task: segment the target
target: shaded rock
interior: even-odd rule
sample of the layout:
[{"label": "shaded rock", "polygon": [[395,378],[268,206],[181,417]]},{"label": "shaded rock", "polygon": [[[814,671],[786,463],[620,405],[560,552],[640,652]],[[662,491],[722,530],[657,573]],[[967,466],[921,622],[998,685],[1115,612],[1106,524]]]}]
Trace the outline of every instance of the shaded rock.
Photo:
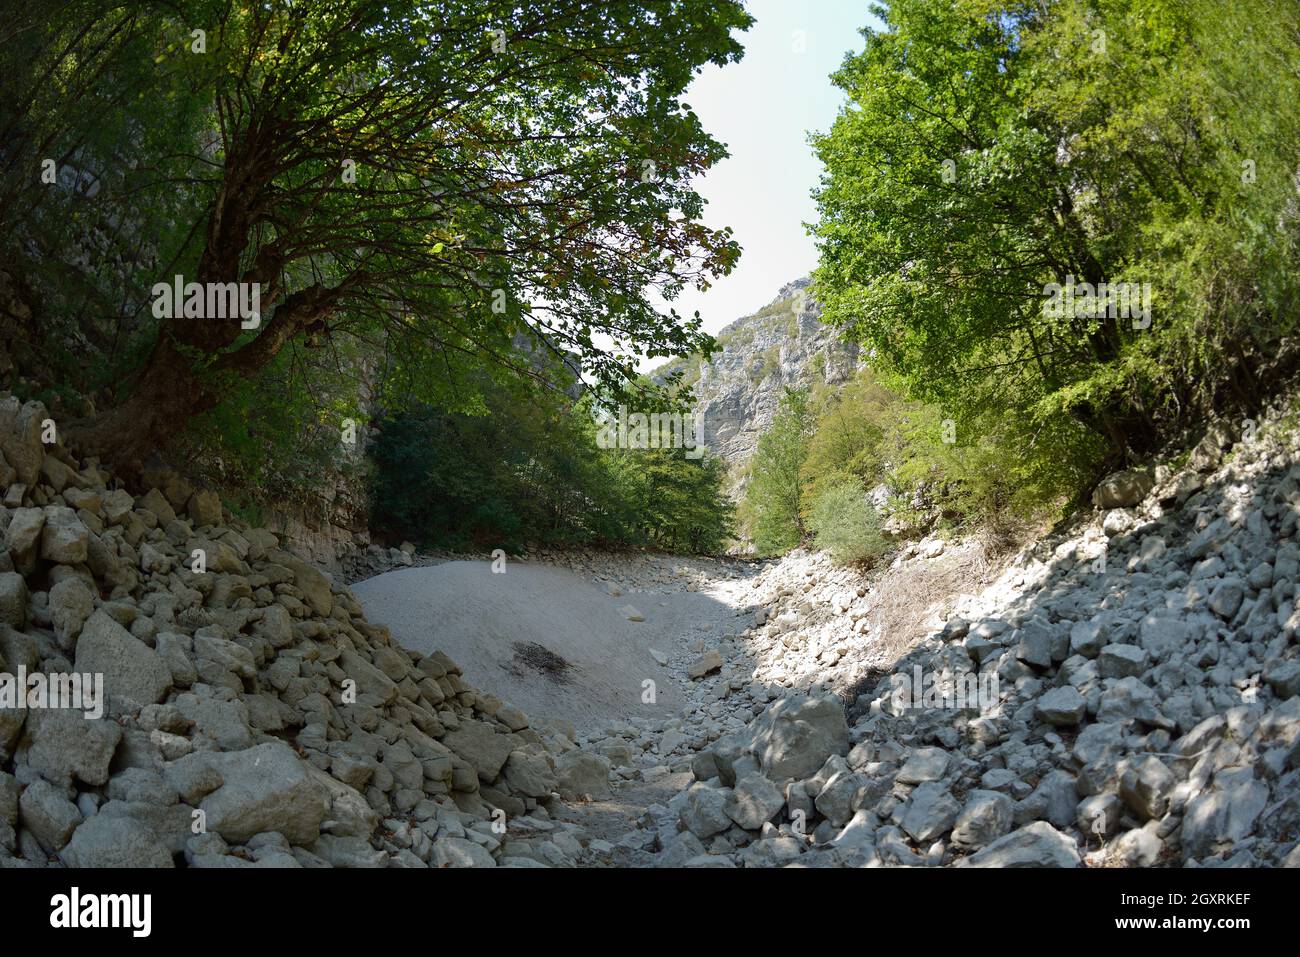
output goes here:
[{"label": "shaded rock", "polygon": [[107,694],[128,708],[137,708],[163,700],[172,683],[172,672],[155,651],[136,638],[104,612],[92,614],[83,627],[77,642],[75,668],[78,672],[102,673]]},{"label": "shaded rock", "polygon": [[131,817],[97,814],[81,824],[58,856],[70,868],[168,868],[174,866],[172,856],[146,825]]},{"label": "shaded rock", "polygon": [[794,697],[782,699],[769,707],[754,724],[751,747],[763,770],[769,777],[778,780],[789,778],[802,779],[813,775],[832,754],[845,754],[849,747],[849,733],[841,702],[832,695],[802,699]]},{"label": "shaded rock", "polygon": [[951,828],[958,817],[961,807],[944,786],[936,782],[926,782],[915,787],[901,824],[902,828],[918,843],[923,844],[933,841]]},{"label": "shaded rock", "polygon": [[785,798],[775,784],[760,774],[749,774],[737,779],[725,807],[726,812],[737,825],[748,830],[756,830],[776,816],[785,805]]},{"label": "shaded rock", "polygon": [[46,781],[38,779],[28,786],[22,795],[19,803],[20,821],[35,837],[45,851],[52,854],[64,848],[83,816],[61,788],[57,788]]},{"label": "shaded rock", "polygon": [[946,749],[935,747],[925,747],[914,750],[895,777],[898,782],[908,784],[916,784],[937,781],[943,777],[948,767],[950,756]]},{"label": "shaded rock", "polygon": [[83,626],[93,612],[95,596],[87,585],[80,578],[67,578],[54,585],[48,593],[49,613],[56,637],[63,649],[72,650]]},{"label": "shaded rock", "polygon": [[1013,807],[1011,799],[1006,795],[996,791],[974,790],[967,794],[965,804],[956,819],[952,833],[952,840],[955,846],[970,849],[981,848],[1004,836],[1010,831],[1013,821]]},{"label": "shaded rock", "polygon": [[988,845],[973,855],[958,862],[958,866],[985,867],[1079,867],[1080,858],[1075,841],[1058,831],[1048,822],[1036,821],[1008,834]]},{"label": "shaded rock", "polygon": [[377,868],[387,866],[388,856],[384,851],[373,848],[368,841],[359,837],[324,834],[309,848],[311,852],[336,868]]},{"label": "shaded rock", "polygon": [[1092,497],[1093,504],[1098,508],[1109,509],[1130,507],[1140,503],[1154,486],[1154,476],[1147,471],[1131,470],[1113,473],[1103,478],[1094,491]]},{"label": "shaded rock", "polygon": [[214,753],[203,757],[221,776],[223,784],[203,799],[201,808],[206,814],[208,827],[232,843],[242,843],[258,833],[273,831],[280,833],[293,844],[308,846],[317,841],[321,824],[330,808],[329,797],[294,752],[285,744],[276,741],[238,752]]},{"label": "shaded rock", "polygon": [[1087,700],[1072,686],[1067,685],[1053,689],[1040,697],[1035,704],[1035,714],[1037,718],[1055,726],[1075,726],[1085,717],[1087,710]]},{"label": "shaded rock", "polygon": [[25,579],[15,571],[0,572],[0,624],[7,625],[19,630],[26,626],[28,591]]},{"label": "shaded rock", "polygon": [[709,650],[690,665],[688,673],[693,680],[703,677],[711,672],[721,669],[724,663],[720,653],[716,650]]},{"label": "shaded rock", "polygon": [[221,524],[222,514],[222,507],[220,498],[216,493],[208,490],[198,490],[191,495],[186,506],[187,512],[197,526],[216,526]]},{"label": "shaded rock", "polygon": [[579,800],[583,799],[602,800],[611,797],[609,781],[610,765],[608,759],[593,753],[574,749],[562,755],[556,761],[559,793],[564,800]]},{"label": "shaded rock", "polygon": [[86,719],[80,711],[57,709],[30,711],[26,724],[28,740],[27,761],[32,768],[53,783],[66,786],[75,778],[91,785],[102,785],[107,783],[109,766],[122,735],[122,728],[115,722],[105,719]]},{"label": "shaded rock", "polygon": [[1198,795],[1188,802],[1184,812],[1181,835],[1184,852],[1197,857],[1208,854],[1218,847],[1237,843],[1249,835],[1268,800],[1268,787],[1264,782],[1242,776],[1226,787]]},{"label": "shaded rock", "polygon": [[16,555],[24,555],[30,553],[40,540],[46,519],[44,510],[40,508],[18,508],[13,511],[9,525],[6,531],[6,542],[8,550]]},{"label": "shaded rock", "polygon": [[690,789],[680,811],[679,817],[683,826],[700,839],[705,839],[728,829],[733,823],[726,810],[732,791],[727,788],[716,788],[697,781]]},{"label": "shaded rock", "polygon": [[1149,657],[1147,652],[1141,647],[1129,644],[1108,644],[1101,651],[1098,657],[1098,670],[1101,677],[1121,678],[1132,676],[1140,677],[1147,668]]},{"label": "shaded rock", "polygon": [[29,487],[37,483],[45,456],[45,446],[42,440],[43,422],[50,417],[43,403],[33,400],[21,404],[16,396],[7,396],[0,400],[0,448],[3,452],[4,458],[14,470],[18,481]]},{"label": "shaded rock", "polygon": [[54,562],[73,565],[85,562],[88,555],[89,531],[73,510],[64,506],[46,506],[45,511],[45,521],[41,533],[40,557]]},{"label": "shaded rock", "polygon": [[283,562],[293,573],[295,586],[302,592],[307,603],[318,616],[327,617],[331,614],[334,604],[330,579],[316,567],[297,559],[286,557]]},{"label": "shaded rock", "polygon": [[433,845],[429,866],[437,868],[496,867],[496,863],[491,854],[486,848],[465,839],[453,837],[440,837]]},{"label": "shaded rock", "polygon": [[502,769],[505,779],[513,793],[539,798],[548,798],[558,785],[558,778],[543,755],[530,755],[523,751],[513,751]]},{"label": "shaded rock", "polygon": [[521,742],[512,734],[498,734],[492,725],[474,720],[464,720],[458,728],[447,733],[442,743],[474,767],[480,779],[486,783],[494,781],[500,773],[511,753],[518,748]]}]

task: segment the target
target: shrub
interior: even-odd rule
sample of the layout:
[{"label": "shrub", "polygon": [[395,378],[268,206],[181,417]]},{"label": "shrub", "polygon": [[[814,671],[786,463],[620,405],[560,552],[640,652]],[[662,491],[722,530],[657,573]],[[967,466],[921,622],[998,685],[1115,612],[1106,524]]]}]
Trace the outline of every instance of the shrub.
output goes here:
[{"label": "shrub", "polygon": [[845,563],[872,561],[884,554],[889,546],[883,533],[881,517],[872,506],[861,484],[851,479],[843,479],[826,486],[813,502],[808,519],[817,547],[829,553],[836,562]]},{"label": "shrub", "polygon": [[807,444],[811,421],[806,391],[787,389],[771,426],[760,438],[750,466],[750,479],[741,513],[758,554],[779,554],[800,544],[806,532],[800,509],[803,487],[801,472],[807,453]]}]

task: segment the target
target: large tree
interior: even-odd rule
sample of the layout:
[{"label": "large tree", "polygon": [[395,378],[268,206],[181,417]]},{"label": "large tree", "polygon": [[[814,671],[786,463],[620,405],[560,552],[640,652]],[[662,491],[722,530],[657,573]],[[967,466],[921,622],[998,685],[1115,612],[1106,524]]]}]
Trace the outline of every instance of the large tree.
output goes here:
[{"label": "large tree", "polygon": [[[1273,30],[1264,0],[1228,5],[1179,0],[892,0],[875,8],[886,29],[863,31],[867,43],[833,77],[850,99],[830,132],[814,140],[827,171],[818,195],[821,262],[816,278],[826,317],[875,349],[876,361],[899,371],[910,392],[936,402],[954,419],[1005,412],[1041,422],[1064,415],[1107,440],[1115,458],[1145,452],[1169,425],[1238,376],[1234,369],[1268,356],[1268,340],[1295,319],[1282,262],[1297,238],[1294,196],[1297,41],[1295,10],[1279,13]],[[1127,317],[1047,308],[1046,286],[1075,283],[1149,283],[1152,316]],[[1249,159],[1259,178],[1245,183],[1242,162]]]},{"label": "large tree", "polygon": [[[703,284],[731,267],[739,250],[728,233],[701,225],[702,202],[690,181],[726,154],[680,97],[700,65],[738,59],[742,49],[732,34],[751,20],[734,0],[661,0],[632,4],[576,0],[319,0],[269,3],[188,0],[146,6],[145,33],[155,55],[146,88],[127,98],[138,112],[194,112],[201,133],[143,161],[158,172],[140,191],[179,196],[190,213],[174,246],[155,257],[155,281],[259,284],[261,324],[247,330],[235,319],[170,317],[145,324],[152,341],[138,370],[117,388],[115,408],[77,426],[73,437],[86,449],[132,465],[166,443],[196,414],[219,404],[234,378],[255,377],[293,340],[355,336],[390,362],[395,355],[411,380],[432,376],[450,356],[474,354],[532,373],[534,365],[515,356],[520,337],[575,355],[592,378],[614,389],[630,379],[637,356],[685,353],[706,344],[697,321],[651,307],[652,289],[671,299],[687,283]],[[29,24],[40,42],[30,62],[51,64],[45,84],[85,84],[82,69],[101,69],[138,83],[139,20],[116,50],[132,62],[116,69],[62,53],[70,39],[101,38],[124,14],[110,3],[74,3],[66,15],[96,18],[55,28]],[[64,124],[66,143],[84,135],[80,113]],[[41,154],[33,148],[15,165],[34,176]],[[151,305],[146,289],[133,296],[137,316]],[[58,138],[41,148],[63,156]]]}]

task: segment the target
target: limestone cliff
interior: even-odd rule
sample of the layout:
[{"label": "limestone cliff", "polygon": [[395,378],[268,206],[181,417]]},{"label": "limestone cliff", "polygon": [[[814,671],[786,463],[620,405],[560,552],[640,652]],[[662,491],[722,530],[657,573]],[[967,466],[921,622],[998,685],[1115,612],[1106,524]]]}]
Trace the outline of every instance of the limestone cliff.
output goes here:
[{"label": "limestone cliff", "polygon": [[808,294],[810,279],[805,277],[784,285],[772,302],[756,313],[732,322],[717,334],[719,348],[707,363],[695,356],[675,360],[655,370],[654,377],[661,382],[671,372],[683,369],[683,382],[693,386],[703,417],[705,443],[710,450],[725,459],[737,476],[756,448],[758,438],[769,426],[786,387],[808,387],[820,382],[837,384],[851,377],[859,367],[858,346],[839,341],[834,330],[820,322],[820,306]]}]

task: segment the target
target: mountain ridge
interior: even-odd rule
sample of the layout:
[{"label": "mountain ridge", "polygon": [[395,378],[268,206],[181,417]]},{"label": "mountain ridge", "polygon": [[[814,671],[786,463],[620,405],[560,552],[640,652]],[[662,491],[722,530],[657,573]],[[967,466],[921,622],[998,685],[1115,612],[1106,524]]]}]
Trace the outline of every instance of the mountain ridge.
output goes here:
[{"label": "mountain ridge", "polygon": [[834,330],[820,321],[821,307],[810,294],[811,278],[806,275],[783,285],[774,299],[758,311],[734,320],[717,333],[718,349],[707,362],[698,356],[679,357],[651,372],[651,379],[663,384],[673,372],[682,372],[681,382],[694,390],[698,410],[703,414],[705,446],[726,461],[738,486],[743,482],[743,469],[756,449],[759,436],[770,426],[785,388],[807,388],[819,383],[837,385],[850,379],[861,366],[858,344],[841,341]]}]

